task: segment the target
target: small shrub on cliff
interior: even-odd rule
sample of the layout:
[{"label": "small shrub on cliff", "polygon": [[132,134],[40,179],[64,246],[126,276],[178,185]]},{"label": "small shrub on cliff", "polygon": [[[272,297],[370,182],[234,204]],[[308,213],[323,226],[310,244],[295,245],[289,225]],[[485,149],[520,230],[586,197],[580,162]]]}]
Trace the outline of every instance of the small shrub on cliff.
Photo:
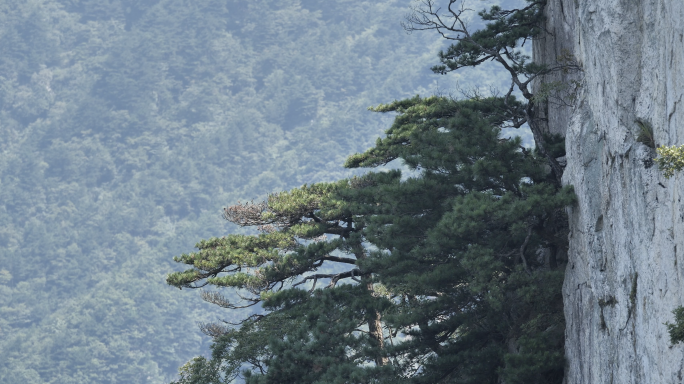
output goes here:
[{"label": "small shrub on cliff", "polygon": [[680,306],[672,311],[675,316],[675,324],[669,323],[669,322],[664,324],[667,326],[670,337],[670,341],[673,345],[678,343],[684,341],[684,307]]},{"label": "small shrub on cliff", "polygon": [[681,171],[684,167],[684,143],[683,145],[667,147],[668,146],[662,146],[656,149],[659,156],[653,160],[658,164],[658,166],[663,172],[665,177],[669,179],[676,172]]},{"label": "small shrub on cliff", "polygon": [[636,140],[652,148],[656,148],[654,137],[653,128],[649,123],[638,120],[636,120],[637,125],[639,126],[640,130]]}]

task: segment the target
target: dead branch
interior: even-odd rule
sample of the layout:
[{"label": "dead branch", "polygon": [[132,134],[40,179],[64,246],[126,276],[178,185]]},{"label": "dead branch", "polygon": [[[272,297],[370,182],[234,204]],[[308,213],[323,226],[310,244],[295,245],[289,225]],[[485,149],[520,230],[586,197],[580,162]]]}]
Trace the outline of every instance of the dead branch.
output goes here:
[{"label": "dead branch", "polygon": [[204,323],[198,322],[197,324],[200,331],[206,335],[216,339],[226,334],[230,330],[226,326],[216,323]]},{"label": "dead branch", "polygon": [[255,203],[253,202],[242,203],[238,202],[238,204],[225,208],[223,216],[226,220],[230,221],[240,226],[265,226],[273,223],[268,221],[264,221],[262,217],[267,208],[266,202]]}]

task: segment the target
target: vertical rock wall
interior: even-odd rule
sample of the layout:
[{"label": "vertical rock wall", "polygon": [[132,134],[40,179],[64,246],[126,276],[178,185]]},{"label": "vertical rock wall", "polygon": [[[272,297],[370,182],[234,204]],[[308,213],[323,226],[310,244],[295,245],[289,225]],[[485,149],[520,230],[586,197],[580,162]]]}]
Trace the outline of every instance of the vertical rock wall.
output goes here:
[{"label": "vertical rock wall", "polygon": [[[650,160],[656,155],[654,150],[636,141],[639,130],[636,119],[652,124],[657,145],[684,144],[684,0],[549,0],[547,28],[554,34],[535,44],[535,60],[551,62],[564,47],[570,49],[583,68],[583,85],[573,108],[548,105],[549,131],[566,134],[567,165],[563,183],[574,185],[579,204],[570,209],[570,245],[564,290],[566,322],[567,384],[627,383],[684,383],[684,345],[670,345],[665,322],[673,320],[672,310],[684,302],[684,172],[667,180]],[[574,75],[558,74],[557,79],[572,79]]]}]

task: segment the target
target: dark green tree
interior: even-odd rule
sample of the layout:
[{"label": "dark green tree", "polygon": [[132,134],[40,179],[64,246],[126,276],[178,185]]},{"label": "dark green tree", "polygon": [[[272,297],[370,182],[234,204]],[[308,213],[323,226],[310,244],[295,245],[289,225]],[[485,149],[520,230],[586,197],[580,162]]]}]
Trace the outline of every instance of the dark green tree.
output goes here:
[{"label": "dark green tree", "polygon": [[[500,129],[513,119],[501,98],[456,101],[442,97],[415,98],[376,107],[375,111],[400,113],[393,125],[371,150],[348,158],[347,167],[379,167],[400,158],[415,173],[404,180],[400,171],[376,172],[330,184],[319,184],[269,196],[268,202],[241,204],[226,209],[226,218],[238,224],[260,226],[260,235],[231,235],[198,243],[199,252],[176,258],[193,268],[169,275],[168,283],[180,287],[200,287],[208,284],[247,291],[247,305],[261,304],[266,313],[253,314],[235,328],[210,324],[203,329],[216,338],[213,359],[198,358],[185,367],[180,383],[210,383],[233,378],[244,364],[250,364],[249,382],[367,382],[404,379],[417,382],[495,383],[503,379],[514,383],[555,382],[563,377],[563,325],[561,291],[562,273],[555,253],[542,250],[564,247],[565,227],[548,229],[550,224],[561,222],[562,208],[574,201],[571,188],[559,189],[537,153],[520,147],[520,139],[500,139]],[[205,300],[236,310],[240,306],[215,293],[204,293]],[[328,289],[299,289],[304,281],[329,280]],[[328,262],[350,266],[342,272],[317,273]],[[351,284],[335,284],[346,277]]]},{"label": "dark green tree", "polygon": [[527,124],[532,131],[537,149],[546,159],[560,186],[563,170],[546,141],[542,123],[539,118],[539,109],[544,105],[536,99],[532,87],[534,81],[545,75],[560,71],[576,71],[581,69],[572,56],[566,53],[557,58],[557,62],[552,64],[541,64],[530,61],[530,57],[521,52],[522,46],[545,33],[543,28],[545,0],[525,0],[526,6],[521,8],[503,9],[499,6],[494,6],[487,10],[479,11],[478,16],[487,23],[484,28],[474,31],[469,30],[466,16],[474,10],[467,8],[465,0],[421,0],[408,17],[404,27],[407,31],[435,30],[444,38],[454,43],[438,55],[442,63],[431,68],[435,73],[444,74],[466,67],[479,65],[488,61],[497,62],[510,75],[511,81],[510,87],[503,97],[506,105],[512,97],[514,91],[519,91],[526,101],[521,114],[517,115],[511,126],[517,128]]},{"label": "dark green tree", "polygon": [[[366,153],[353,156],[346,162],[348,167],[377,167],[399,158],[418,175],[386,182],[387,175],[382,173],[368,174],[366,180],[377,187],[375,204],[367,204],[375,214],[359,210],[365,217],[365,237],[378,249],[361,262],[362,269],[372,272],[389,292],[393,305],[383,317],[392,334],[404,334],[403,342],[394,342],[387,352],[401,376],[423,383],[538,383],[561,382],[563,375],[563,348],[564,326],[561,291],[563,269],[556,257],[567,244],[567,228],[563,208],[574,201],[571,187],[559,188],[545,166],[547,162],[536,152],[521,148],[519,139],[500,139],[500,129],[517,117],[509,115],[505,103],[518,110],[523,106],[514,99],[493,98],[459,101],[435,97],[423,99],[418,97],[377,107],[375,111],[400,113],[387,135]],[[349,200],[358,200],[356,191],[350,191]]]},{"label": "dark green tree", "polygon": [[[278,377],[278,382],[328,382],[329,377],[338,377],[327,370],[339,371],[339,363],[357,367],[372,362],[378,367],[388,363],[382,355],[384,340],[380,314],[384,301],[375,295],[371,274],[357,266],[368,254],[363,242],[363,217],[354,214],[349,203],[340,198],[340,190],[362,188],[357,178],[333,183],[320,183],[270,195],[266,202],[238,204],[225,209],[225,218],[241,226],[253,226],[261,232],[257,235],[230,235],[197,243],[198,252],[177,257],[176,261],[191,265],[190,269],[168,275],[167,283],[179,287],[199,288],[209,285],[233,288],[240,302],[235,302],[216,292],[203,292],[203,299],[224,308],[238,310],[260,305],[262,310],[240,320],[238,328],[214,323],[203,325],[203,330],[216,339],[213,360],[195,359],[184,371],[181,382],[193,382],[201,377],[228,383],[238,375],[243,364],[250,364],[249,371]],[[318,282],[326,280],[329,290],[316,289]],[[311,285],[307,291],[299,288],[305,284]],[[287,348],[283,348],[282,340],[287,340]],[[347,281],[354,283],[336,287]]]},{"label": "dark green tree", "polygon": [[[504,10],[496,6],[479,14],[488,23],[483,30],[470,33],[462,16],[466,10],[459,1],[449,0],[444,12],[431,0],[425,0],[408,19],[407,30],[433,29],[456,43],[440,55],[441,64],[432,69],[442,74],[490,60],[498,62],[511,74],[511,88],[502,96],[458,100],[442,97],[414,98],[378,106],[373,110],[398,114],[387,135],[366,152],[349,157],[348,168],[378,168],[399,159],[412,171],[405,179],[399,171],[372,171],[361,177],[330,184],[322,184],[273,195],[263,204],[241,204],[228,209],[226,217],[237,224],[259,226],[263,234],[251,236],[233,235],[197,244],[200,251],[176,259],[194,267],[169,276],[168,282],[179,287],[197,287],[208,284],[248,291],[247,303],[260,304],[265,312],[246,317],[237,327],[205,326],[216,338],[211,359],[198,358],[184,367],[180,383],[228,382],[247,363],[246,380],[253,383],[285,382],[550,383],[562,382],[564,325],[561,291],[568,224],[563,208],[575,201],[571,187],[561,187],[562,168],[556,158],[564,155],[562,140],[544,133],[530,82],[547,73],[575,68],[570,59],[553,66],[533,64],[517,48],[541,33],[543,1],[528,1],[525,8]],[[533,151],[522,147],[519,139],[502,139],[502,128],[530,125],[537,145]],[[300,289],[304,282],[329,279],[328,289]],[[318,273],[327,263],[350,264],[343,272]],[[238,306],[215,294],[204,294],[211,301],[234,310]],[[512,92],[521,91],[524,101],[517,100]],[[350,284],[334,284],[345,277]]]},{"label": "dark green tree", "polygon": [[665,324],[668,330],[670,338],[670,343],[673,345],[678,343],[684,341],[684,307],[680,306],[671,312],[674,314],[674,323],[666,322]]}]

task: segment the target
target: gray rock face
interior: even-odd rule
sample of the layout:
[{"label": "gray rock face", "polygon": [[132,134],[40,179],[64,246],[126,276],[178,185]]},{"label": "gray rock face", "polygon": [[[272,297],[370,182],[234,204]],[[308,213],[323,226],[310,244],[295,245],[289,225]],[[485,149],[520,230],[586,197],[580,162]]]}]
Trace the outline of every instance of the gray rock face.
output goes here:
[{"label": "gray rock face", "polygon": [[555,75],[560,80],[582,79],[582,86],[573,107],[548,106],[549,130],[566,134],[567,166],[563,177],[564,183],[574,185],[579,204],[570,209],[570,244],[564,291],[566,322],[566,353],[568,360],[566,379],[568,384],[625,383],[684,383],[684,344],[671,346],[665,322],[673,320],[672,310],[684,302],[684,172],[667,180],[650,160],[656,155],[654,150],[636,141],[640,129],[635,120],[651,123],[657,145],[684,144],[684,0],[549,0],[547,28],[554,34],[535,44],[535,59],[549,61],[558,56],[563,48],[570,49],[583,69],[583,74]]}]

